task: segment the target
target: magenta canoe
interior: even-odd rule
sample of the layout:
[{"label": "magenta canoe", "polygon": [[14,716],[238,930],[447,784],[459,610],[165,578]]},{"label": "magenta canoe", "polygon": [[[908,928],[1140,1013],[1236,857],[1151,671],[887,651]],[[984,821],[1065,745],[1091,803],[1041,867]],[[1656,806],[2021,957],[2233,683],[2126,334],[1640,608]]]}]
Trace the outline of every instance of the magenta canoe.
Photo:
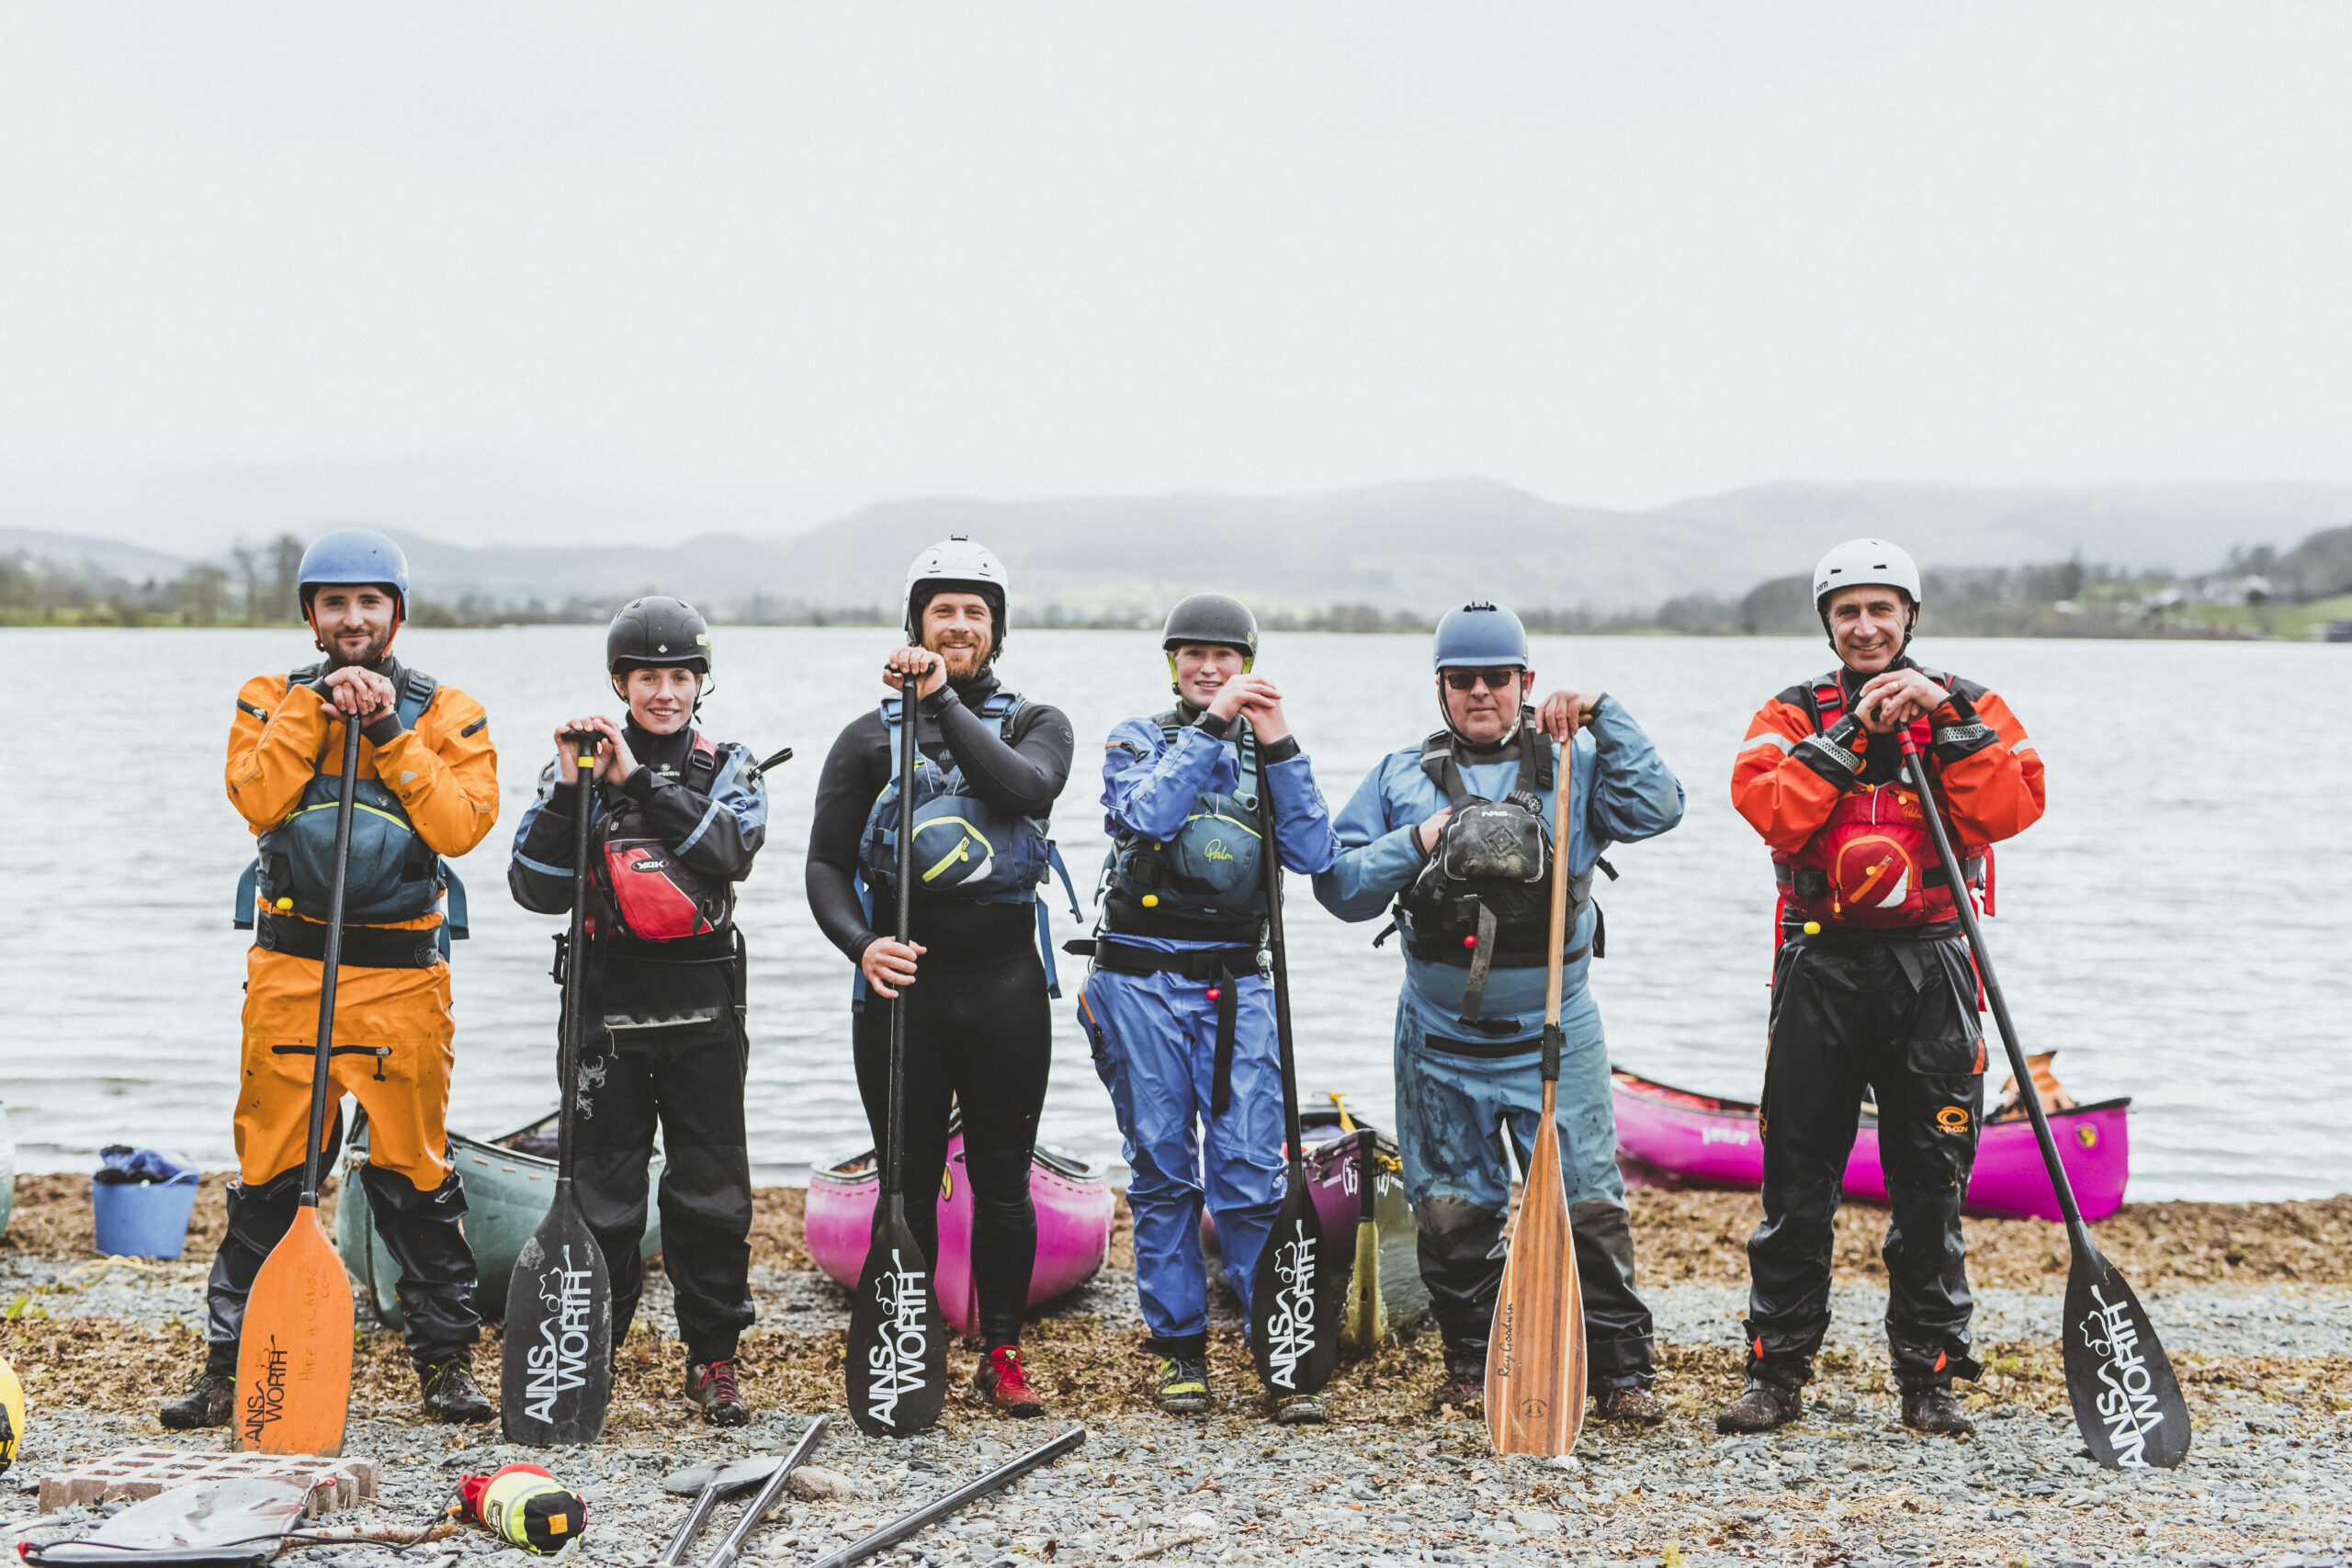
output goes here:
[{"label": "magenta canoe", "polygon": [[[1116,1201],[1104,1171],[1064,1155],[1040,1147],[1032,1156],[1031,1190],[1038,1224],[1037,1251],[1027,1305],[1034,1307],[1060,1297],[1099,1270],[1106,1263]],[[876,1152],[870,1150],[811,1171],[805,1217],[806,1245],[818,1267],[842,1286],[854,1289],[865,1261],[880,1184]],[[972,1203],[959,1128],[952,1132],[937,1204],[940,1252],[935,1283],[944,1314],[956,1332],[968,1338],[978,1334],[977,1303],[970,1265]]]},{"label": "magenta canoe", "polygon": [[[1693,1093],[1616,1070],[1613,1093],[1621,1166],[1635,1184],[1756,1190],[1762,1184],[1762,1152],[1756,1104]],[[2053,1111],[2048,1118],[2080,1209],[2087,1221],[2102,1220],[2121,1206],[2129,1172],[2128,1097]],[[2020,1119],[1984,1125],[1964,1208],[1973,1214],[2058,1222],[2062,1216],[2030,1122]],[[1845,1194],[1883,1203],[1886,1199],[1876,1120],[1865,1111],[1844,1174]]]}]

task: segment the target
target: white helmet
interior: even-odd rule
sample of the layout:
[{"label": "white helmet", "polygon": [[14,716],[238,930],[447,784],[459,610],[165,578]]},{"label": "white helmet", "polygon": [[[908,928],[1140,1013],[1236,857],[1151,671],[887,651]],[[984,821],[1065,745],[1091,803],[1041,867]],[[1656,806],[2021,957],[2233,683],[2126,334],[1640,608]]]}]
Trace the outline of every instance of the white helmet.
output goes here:
[{"label": "white helmet", "polygon": [[989,550],[962,536],[952,536],[920,552],[908,570],[904,598],[905,630],[910,643],[920,642],[916,602],[918,591],[930,584],[932,592],[956,591],[977,592],[990,604],[993,621],[991,657],[1003,647],[1009,579],[1001,561]]},{"label": "white helmet", "polygon": [[1921,575],[1912,557],[1899,546],[1873,536],[1849,540],[1832,548],[1821,559],[1813,572],[1813,596],[1818,612],[1824,600],[1836,590],[1859,584],[1888,585],[1904,589],[1915,608],[1922,604]]}]

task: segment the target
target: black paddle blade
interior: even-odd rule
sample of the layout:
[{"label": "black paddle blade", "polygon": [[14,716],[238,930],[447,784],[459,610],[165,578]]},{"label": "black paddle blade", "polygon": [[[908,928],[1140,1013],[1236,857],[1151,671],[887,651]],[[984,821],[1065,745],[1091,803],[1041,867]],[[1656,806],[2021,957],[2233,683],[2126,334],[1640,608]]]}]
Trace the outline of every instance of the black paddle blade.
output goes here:
[{"label": "black paddle blade", "polygon": [[548,1215],[517,1257],[508,1293],[501,1381],[502,1427],[508,1441],[537,1447],[593,1442],[602,1434],[612,1390],[612,1293],[607,1266],[567,1186],[560,1185]]},{"label": "black paddle blade", "polygon": [[2064,1303],[2063,1353],[2069,1396],[2079,1430],[2097,1462],[2111,1470],[2177,1467],[2190,1450],[2191,1422],[2173,1369],[2139,1300],[2125,1280],[2102,1256],[2076,1250]]},{"label": "black paddle blade", "polygon": [[947,1397],[947,1327],[937,1301],[928,1263],[906,1220],[902,1201],[893,1197],[877,1205],[876,1226],[854,1301],[846,1348],[847,1400],[854,1422],[867,1435],[906,1437],[935,1425]]},{"label": "black paddle blade", "polygon": [[1255,1268],[1251,1292],[1250,1335],[1257,1373],[1276,1398],[1316,1393],[1328,1382],[1336,1366],[1351,1258],[1337,1257],[1326,1239],[1309,1183],[1295,1162],[1290,1167],[1289,1188]]}]

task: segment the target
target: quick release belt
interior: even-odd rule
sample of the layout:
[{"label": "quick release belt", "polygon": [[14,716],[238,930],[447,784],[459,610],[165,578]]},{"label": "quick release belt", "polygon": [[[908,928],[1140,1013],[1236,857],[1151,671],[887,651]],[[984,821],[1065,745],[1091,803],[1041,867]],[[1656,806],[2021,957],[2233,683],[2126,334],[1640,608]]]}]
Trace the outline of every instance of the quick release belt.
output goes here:
[{"label": "quick release belt", "polygon": [[[339,963],[344,966],[371,968],[429,968],[442,963],[439,928],[406,929],[345,925]],[[327,927],[324,923],[263,910],[256,912],[254,944],[267,951],[320,963],[324,962]]]},{"label": "quick release belt", "polygon": [[[1819,866],[1801,865],[1776,859],[1774,865],[1776,881],[1780,886],[1800,897],[1821,897],[1828,896],[1830,889],[1826,871]],[[1969,885],[1980,887],[1984,885],[1985,863],[1982,855],[1969,857],[1963,863],[1963,878]],[[1950,882],[1949,874],[1941,864],[1925,867],[1918,881],[1923,887],[1947,886]]]},{"label": "quick release belt", "polygon": [[1254,946],[1167,952],[1145,949],[1112,940],[1091,942],[1071,942],[1065,949],[1075,953],[1089,946],[1096,966],[1120,973],[1136,975],[1172,973],[1190,980],[1215,987],[1217,1023],[1211,1107],[1212,1116],[1223,1114],[1230,1103],[1230,1083],[1238,1023],[1238,987],[1217,983],[1263,974]]},{"label": "quick release belt", "polygon": [[1507,1041],[1465,1041],[1426,1033],[1422,1038],[1424,1048],[1440,1053],[1485,1059],[1507,1058],[1534,1054],[1542,1048],[1543,1038],[1540,1033],[1527,1038]]}]

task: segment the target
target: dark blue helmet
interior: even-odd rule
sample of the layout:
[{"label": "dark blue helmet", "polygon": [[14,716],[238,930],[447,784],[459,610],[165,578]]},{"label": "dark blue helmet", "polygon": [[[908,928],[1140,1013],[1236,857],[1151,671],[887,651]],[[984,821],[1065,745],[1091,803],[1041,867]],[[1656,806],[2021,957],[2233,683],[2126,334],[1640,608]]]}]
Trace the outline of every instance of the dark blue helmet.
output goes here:
[{"label": "dark blue helmet", "polygon": [[1530,667],[1531,660],[1526,634],[1519,618],[1510,610],[1487,602],[1473,602],[1447,613],[1438,624],[1433,645],[1433,670],[1442,671],[1449,668]]},{"label": "dark blue helmet", "polygon": [[303,554],[298,572],[298,596],[306,612],[315,588],[323,586],[381,585],[390,588],[397,601],[399,620],[406,620],[409,592],[408,570],[403,551],[388,536],[372,529],[353,527],[333,530],[312,542]]}]

